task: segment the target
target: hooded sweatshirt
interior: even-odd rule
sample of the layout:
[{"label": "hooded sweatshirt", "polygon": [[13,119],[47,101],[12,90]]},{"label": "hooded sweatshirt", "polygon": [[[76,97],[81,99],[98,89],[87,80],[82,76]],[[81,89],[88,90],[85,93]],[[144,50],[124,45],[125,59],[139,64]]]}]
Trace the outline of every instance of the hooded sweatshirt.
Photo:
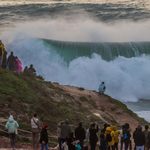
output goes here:
[{"label": "hooded sweatshirt", "polygon": [[78,140],[83,141],[85,138],[85,131],[83,127],[82,128],[82,124],[79,124],[79,128],[78,126],[75,130],[75,134],[76,140]]},{"label": "hooded sweatshirt", "polygon": [[113,146],[115,143],[114,139],[115,135],[115,132],[110,128],[112,127],[107,127],[105,133],[105,139],[107,136],[107,134],[110,134],[112,138],[112,141],[108,142],[109,147],[110,146]]},{"label": "hooded sweatshirt", "polygon": [[15,133],[15,129],[19,127],[19,125],[15,120],[14,122],[13,116],[10,116],[9,119],[10,120],[6,123],[5,128],[8,129],[8,133]]},{"label": "hooded sweatshirt", "polygon": [[69,135],[72,131],[72,129],[70,125],[69,126],[69,121],[70,120],[66,119],[65,124],[63,124],[59,126],[58,126],[61,130],[61,137],[62,139],[66,139],[68,137],[66,136],[70,136]]},{"label": "hooded sweatshirt", "polygon": [[105,85],[106,84],[101,84],[99,87],[99,92],[104,92],[106,88]]},{"label": "hooded sweatshirt", "polygon": [[114,125],[112,128],[112,130],[113,130],[115,134],[114,139],[115,143],[119,143],[119,137],[118,139],[120,132],[116,129],[118,128]]}]

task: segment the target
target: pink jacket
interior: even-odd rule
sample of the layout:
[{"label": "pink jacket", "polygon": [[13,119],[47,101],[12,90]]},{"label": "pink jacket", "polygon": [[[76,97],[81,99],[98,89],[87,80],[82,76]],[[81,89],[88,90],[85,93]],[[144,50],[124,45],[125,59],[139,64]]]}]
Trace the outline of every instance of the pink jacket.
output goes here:
[{"label": "pink jacket", "polygon": [[17,64],[16,62],[14,66],[14,71],[17,72],[21,72],[23,70],[22,66],[22,62],[18,59],[16,59]]}]

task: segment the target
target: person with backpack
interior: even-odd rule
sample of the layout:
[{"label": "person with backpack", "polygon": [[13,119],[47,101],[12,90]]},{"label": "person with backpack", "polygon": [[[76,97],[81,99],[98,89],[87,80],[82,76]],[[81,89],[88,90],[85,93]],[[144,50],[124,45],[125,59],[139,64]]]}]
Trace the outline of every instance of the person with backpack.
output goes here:
[{"label": "person with backpack", "polygon": [[130,138],[131,136],[129,128],[130,127],[129,123],[125,123],[125,127],[123,131],[123,135],[124,139],[123,138],[125,145],[125,150],[127,150],[130,143]]},{"label": "person with backpack", "polygon": [[150,146],[149,148],[150,144],[149,145],[150,142],[149,143],[150,140],[150,139],[148,135],[150,135],[150,131],[149,130],[148,131],[149,127],[148,125],[145,125],[145,130],[143,132],[145,136],[145,148],[147,148],[147,150],[149,150]]},{"label": "person with backpack", "polygon": [[107,141],[109,148],[108,146],[108,150],[110,150],[110,149],[114,150],[114,148],[115,140],[114,142],[115,133],[109,125],[106,129],[105,133],[105,137]]},{"label": "person with backpack", "polygon": [[[95,150],[97,142],[98,142],[97,132],[99,131],[98,124],[97,123],[93,123],[92,126],[92,127],[90,130],[89,128],[90,136],[89,138],[91,146],[91,150]],[[96,124],[96,129],[95,127]]]},{"label": "person with backpack", "polygon": [[108,145],[107,141],[104,137],[104,134],[105,133],[101,132],[100,137],[100,148],[99,146],[100,150],[107,150],[108,149]]},{"label": "person with backpack", "polygon": [[114,150],[116,149],[117,150],[118,150],[119,137],[120,131],[118,131],[116,126],[115,125],[112,127],[112,131],[113,130],[115,134],[114,138],[115,144],[114,145]]},{"label": "person with backpack", "polygon": [[135,139],[136,150],[144,150],[145,140],[145,136],[143,132],[142,131],[142,127],[140,126],[138,126],[137,132],[135,134],[134,141]]},{"label": "person with backpack", "polygon": [[80,145],[83,150],[83,146],[85,137],[85,131],[83,127],[82,126],[82,122],[79,122],[79,126],[75,129],[75,136],[76,140],[80,140]]},{"label": "person with backpack", "polygon": [[31,129],[32,135],[33,147],[39,147],[38,145],[39,141],[38,143],[39,139],[39,133],[41,129],[39,119],[38,120],[37,115],[36,112],[33,116],[33,118],[31,120]]},{"label": "person with backpack", "polygon": [[15,141],[16,135],[16,130],[19,126],[19,124],[14,120],[12,115],[10,115],[9,119],[5,126],[6,129],[8,129],[8,131],[10,138],[12,148],[15,149],[15,147],[16,139]]},{"label": "person with backpack", "polygon": [[103,81],[99,87],[99,93],[102,94],[105,92],[106,87],[104,82]]},{"label": "person with backpack", "polygon": [[40,141],[39,141],[41,144],[41,149],[39,150],[44,150],[44,146],[45,148],[45,150],[48,150],[48,135],[47,130],[49,126],[48,126],[46,123],[42,129],[41,133],[40,134]]},{"label": "person with backpack", "polygon": [[4,45],[0,39],[0,67],[2,67],[2,64],[4,52]]},{"label": "person with backpack", "polygon": [[105,134],[106,129],[108,125],[107,124],[106,122],[104,125],[104,127],[101,131],[101,133],[104,133]]}]

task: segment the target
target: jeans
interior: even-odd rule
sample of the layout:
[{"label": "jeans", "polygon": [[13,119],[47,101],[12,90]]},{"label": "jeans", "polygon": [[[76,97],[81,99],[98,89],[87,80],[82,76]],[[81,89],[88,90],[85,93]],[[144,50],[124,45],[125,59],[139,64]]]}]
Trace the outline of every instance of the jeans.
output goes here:
[{"label": "jeans", "polygon": [[124,144],[123,139],[123,137],[121,137],[121,139],[120,150],[124,149],[123,148],[123,142]]},{"label": "jeans", "polygon": [[44,144],[41,144],[41,149],[39,150],[44,150],[44,146],[45,148],[45,150],[48,150],[48,143]]},{"label": "jeans", "polygon": [[61,150],[61,138],[58,138],[59,148]]},{"label": "jeans", "polygon": [[114,150],[116,149],[117,150],[118,150],[118,143],[115,143],[114,147]]},{"label": "jeans", "polygon": [[15,137],[15,133],[10,133],[12,134],[9,134],[11,142],[11,146],[14,147],[15,147],[15,141],[16,143]]},{"label": "jeans", "polygon": [[128,148],[129,143],[127,142],[125,142],[125,150],[129,149]]},{"label": "jeans", "polygon": [[96,143],[95,142],[91,142],[91,150],[95,150],[96,146]]}]

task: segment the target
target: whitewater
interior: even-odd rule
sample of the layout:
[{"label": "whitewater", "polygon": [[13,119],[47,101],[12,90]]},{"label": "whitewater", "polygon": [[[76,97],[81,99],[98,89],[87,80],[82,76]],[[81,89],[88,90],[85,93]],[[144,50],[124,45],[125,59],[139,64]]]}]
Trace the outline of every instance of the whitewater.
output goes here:
[{"label": "whitewater", "polygon": [[33,64],[38,74],[43,76],[47,82],[48,81],[57,82],[64,85],[70,85],[84,88],[87,90],[94,90],[98,91],[98,87],[103,80],[106,86],[106,91],[105,93],[125,103],[140,116],[145,118],[150,121],[148,117],[149,111],[144,109],[149,106],[147,105],[139,108],[140,105],[139,100],[150,100],[150,77],[149,79],[150,71],[149,63],[150,65],[150,32],[149,28],[150,26],[148,1],[133,1],[131,4],[131,1],[110,1],[98,3],[97,1],[82,1],[78,2],[70,1],[54,2],[48,1],[40,2],[31,0],[24,2],[17,1],[4,1],[0,4],[1,10],[0,17],[2,20],[0,24],[0,36],[9,54],[12,50],[17,57],[22,61],[24,67]]}]

